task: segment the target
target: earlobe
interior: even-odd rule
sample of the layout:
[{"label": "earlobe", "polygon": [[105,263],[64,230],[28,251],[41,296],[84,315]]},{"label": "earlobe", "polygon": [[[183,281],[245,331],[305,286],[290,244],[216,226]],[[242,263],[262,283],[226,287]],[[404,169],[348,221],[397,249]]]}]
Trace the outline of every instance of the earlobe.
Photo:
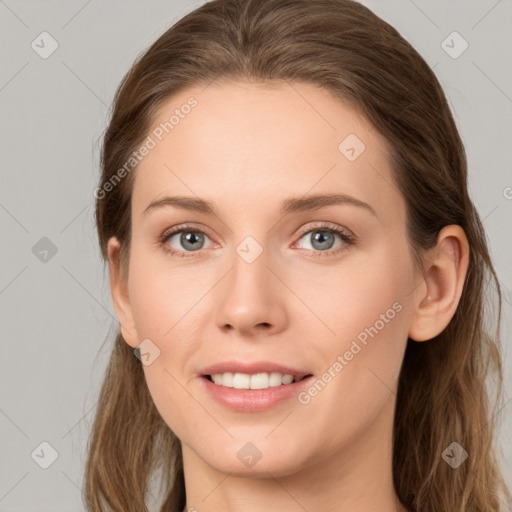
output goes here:
[{"label": "earlobe", "polygon": [[450,225],[443,228],[439,233],[436,246],[427,253],[426,258],[427,264],[422,277],[422,286],[417,286],[414,298],[414,312],[409,331],[409,337],[415,341],[421,342],[432,339],[443,331],[454,316],[461,297],[469,264],[469,245],[464,231],[459,225]]},{"label": "earlobe", "polygon": [[134,348],[138,345],[137,336],[130,303],[127,280],[121,268],[120,255],[121,246],[117,238],[113,237],[109,239],[107,248],[108,252],[109,274],[110,286],[113,303],[120,326],[121,332],[125,341]]}]

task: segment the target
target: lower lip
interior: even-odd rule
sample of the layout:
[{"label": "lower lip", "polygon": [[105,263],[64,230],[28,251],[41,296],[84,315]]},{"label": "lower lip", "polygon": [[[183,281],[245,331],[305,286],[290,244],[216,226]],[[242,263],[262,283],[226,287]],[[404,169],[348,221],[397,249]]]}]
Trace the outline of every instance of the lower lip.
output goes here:
[{"label": "lower lip", "polygon": [[207,390],[216,401],[228,408],[240,412],[256,412],[266,410],[280,402],[295,397],[302,390],[308,386],[313,376],[309,376],[300,381],[265,389],[236,389],[215,384],[205,377],[200,378]]}]

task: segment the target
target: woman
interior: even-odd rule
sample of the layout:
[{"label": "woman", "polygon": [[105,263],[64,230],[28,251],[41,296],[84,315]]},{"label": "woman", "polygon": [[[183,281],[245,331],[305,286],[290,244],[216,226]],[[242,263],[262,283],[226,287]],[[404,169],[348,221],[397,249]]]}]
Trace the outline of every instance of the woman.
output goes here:
[{"label": "woman", "polygon": [[[109,266],[112,297],[120,324],[93,425],[86,471],[86,498],[89,511],[147,511],[153,476],[160,472],[159,494],[152,497],[160,511],[276,510],[381,511],[496,511],[510,498],[494,455],[493,434],[499,400],[492,404],[484,380],[492,373],[501,385],[499,334],[501,295],[480,219],[468,195],[466,155],[443,91],[428,65],[397,31],[360,4],[345,0],[214,0],[191,12],[162,35],[135,63],[117,90],[111,120],[104,136],[96,216],[101,251]],[[489,279],[496,283],[499,305],[496,331],[488,332],[483,317]]]}]

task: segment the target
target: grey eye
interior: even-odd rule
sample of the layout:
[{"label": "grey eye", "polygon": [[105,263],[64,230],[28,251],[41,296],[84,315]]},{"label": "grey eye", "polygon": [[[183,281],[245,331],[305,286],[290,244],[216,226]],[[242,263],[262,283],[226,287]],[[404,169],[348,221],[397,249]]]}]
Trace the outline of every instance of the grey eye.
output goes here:
[{"label": "grey eye", "polygon": [[[168,242],[170,245],[173,238],[179,236],[179,243],[183,249],[189,252],[199,250],[203,248],[205,244],[205,240],[206,234],[195,231],[187,230],[182,230],[173,234],[169,237]],[[183,250],[179,246],[176,250]]]}]

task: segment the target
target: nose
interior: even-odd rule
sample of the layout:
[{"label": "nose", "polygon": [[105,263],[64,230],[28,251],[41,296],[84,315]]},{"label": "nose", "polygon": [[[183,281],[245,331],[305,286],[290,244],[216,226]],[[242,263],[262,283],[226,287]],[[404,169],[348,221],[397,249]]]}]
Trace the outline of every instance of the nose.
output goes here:
[{"label": "nose", "polygon": [[224,331],[232,331],[245,336],[253,336],[263,333],[267,335],[275,334],[285,329],[287,320],[284,303],[286,288],[276,276],[276,270],[268,268],[269,260],[264,250],[256,260],[249,263],[237,254],[233,259],[233,265],[219,290],[218,301],[218,309],[216,315],[218,327]]}]

